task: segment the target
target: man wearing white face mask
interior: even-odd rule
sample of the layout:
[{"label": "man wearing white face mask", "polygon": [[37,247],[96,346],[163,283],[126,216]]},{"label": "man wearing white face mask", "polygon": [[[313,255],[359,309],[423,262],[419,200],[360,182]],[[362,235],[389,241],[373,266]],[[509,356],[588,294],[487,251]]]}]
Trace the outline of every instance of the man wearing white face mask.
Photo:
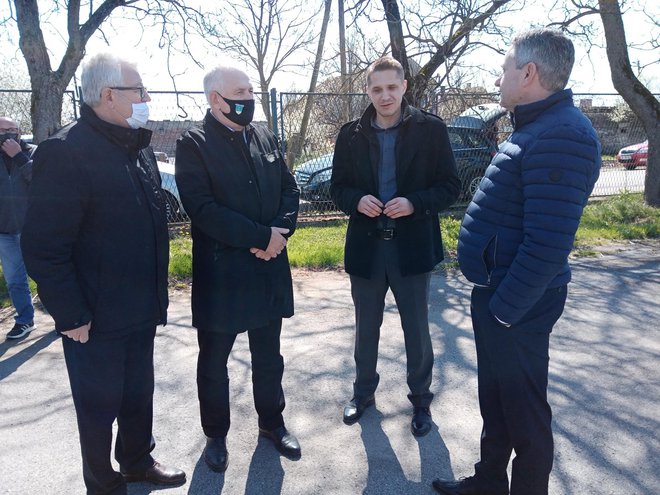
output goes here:
[{"label": "man wearing white face mask", "polygon": [[[162,485],[179,485],[185,482],[185,472],[158,464],[150,454],[155,445],[152,434],[154,377],[153,343],[157,325],[165,323],[168,303],[167,276],[169,250],[165,206],[156,159],[150,146],[151,131],[143,128],[147,121],[149,96],[134,65],[109,54],[99,54],[86,61],[81,78],[84,102],[79,120],[65,127],[39,145],[33,161],[33,177],[22,242],[25,263],[29,274],[37,283],[40,298],[55,321],[56,330],[61,336],[78,424],[83,463],[83,476],[88,494],[126,494],[126,482],[146,481]],[[112,426],[116,418],[118,426],[115,454],[121,472],[116,472],[111,464]]]}]

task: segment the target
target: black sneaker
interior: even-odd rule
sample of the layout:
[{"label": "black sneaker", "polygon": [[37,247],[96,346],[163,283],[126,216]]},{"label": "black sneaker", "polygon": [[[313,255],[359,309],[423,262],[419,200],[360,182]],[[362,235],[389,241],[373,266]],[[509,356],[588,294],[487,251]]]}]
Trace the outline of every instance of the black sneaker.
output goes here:
[{"label": "black sneaker", "polygon": [[32,331],[35,327],[33,322],[28,322],[30,323],[25,323],[21,324],[17,323],[14,326],[6,336],[7,339],[17,339],[22,337],[26,335]]}]

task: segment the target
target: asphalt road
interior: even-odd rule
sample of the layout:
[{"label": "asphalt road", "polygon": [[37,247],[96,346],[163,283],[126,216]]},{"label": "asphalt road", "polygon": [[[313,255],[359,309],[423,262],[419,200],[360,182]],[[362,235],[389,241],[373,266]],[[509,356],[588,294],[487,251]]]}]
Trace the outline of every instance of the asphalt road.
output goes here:
[{"label": "asphalt road", "polygon": [[[481,423],[477,403],[475,351],[469,316],[469,284],[456,272],[432,276],[431,320],[436,355],[432,410],[436,427],[423,439],[415,439],[408,430],[411,410],[406,398],[404,342],[393,300],[388,299],[381,340],[379,368],[381,378],[376,407],[368,410],[358,424],[348,427],[341,422],[341,407],[351,394],[353,319],[348,279],[342,272],[294,272],[298,314],[284,324],[282,347],[286,365],[284,387],[287,400],[285,415],[288,427],[300,438],[303,454],[299,462],[281,458],[268,441],[257,437],[257,419],[252,405],[249,357],[245,335],[238,339],[230,364],[233,423],[228,439],[231,462],[225,475],[210,472],[201,458],[204,438],[200,428],[195,386],[196,338],[190,323],[188,291],[173,292],[169,325],[159,330],[156,342],[155,457],[162,462],[183,468],[189,474],[187,483],[164,494],[430,494],[433,478],[470,475],[477,456]],[[659,333],[660,243],[613,246],[601,257],[576,259],[567,308],[552,336],[549,397],[554,411],[556,454],[550,489],[552,495],[657,495],[660,491],[660,344]],[[59,338],[54,335],[48,315],[38,314],[38,328],[22,341],[0,343],[0,494],[84,494],[75,419]],[[129,494],[151,494],[152,485],[131,484]]]}]

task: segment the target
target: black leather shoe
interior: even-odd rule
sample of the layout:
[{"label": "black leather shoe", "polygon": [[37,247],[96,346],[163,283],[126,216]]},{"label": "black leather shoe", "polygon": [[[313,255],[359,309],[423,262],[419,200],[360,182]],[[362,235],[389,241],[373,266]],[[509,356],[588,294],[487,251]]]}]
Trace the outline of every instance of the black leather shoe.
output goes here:
[{"label": "black leather shoe", "polygon": [[174,468],[164,466],[157,462],[156,461],[152,467],[141,473],[121,473],[124,479],[127,483],[144,481],[159,485],[176,486],[185,483],[186,479],[186,475],[184,471]]},{"label": "black leather shoe", "polygon": [[364,411],[369,407],[375,405],[375,399],[374,395],[372,395],[363,400],[360,400],[354,397],[349,402],[344,408],[343,415],[343,422],[348,425],[351,425],[357,422],[361,417]]},{"label": "black leather shoe", "polygon": [[273,441],[276,449],[287,458],[294,459],[299,459],[301,456],[301,449],[298,441],[294,435],[288,432],[285,426],[281,426],[273,430],[266,430],[259,427],[259,434]]},{"label": "black leather shoe", "polygon": [[432,482],[432,486],[436,492],[446,495],[508,495],[508,489],[496,491],[496,490],[485,488],[479,484],[475,476],[464,478],[458,480],[444,480],[438,479]]},{"label": "black leather shoe", "polygon": [[207,465],[215,472],[222,472],[226,471],[228,464],[228,452],[226,446],[226,437],[219,437],[215,438],[207,437],[206,446],[204,450],[204,459]]},{"label": "black leather shoe", "polygon": [[411,428],[412,434],[416,437],[421,437],[427,435],[431,431],[432,425],[432,419],[430,409],[427,407],[421,407],[417,406],[419,407],[414,407],[414,411],[413,416],[411,423]]}]

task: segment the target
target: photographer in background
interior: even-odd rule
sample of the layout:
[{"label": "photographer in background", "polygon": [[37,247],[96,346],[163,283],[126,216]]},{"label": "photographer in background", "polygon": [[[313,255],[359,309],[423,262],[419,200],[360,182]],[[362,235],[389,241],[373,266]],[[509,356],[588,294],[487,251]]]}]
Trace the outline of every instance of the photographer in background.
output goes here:
[{"label": "photographer in background", "polygon": [[4,166],[0,166],[0,261],[11,301],[16,310],[15,323],[7,335],[7,339],[17,339],[25,336],[34,329],[34,308],[20,246],[20,236],[27,206],[27,191],[32,175],[32,154],[35,148],[21,140],[18,124],[9,117],[1,116],[0,121],[0,155]]}]

